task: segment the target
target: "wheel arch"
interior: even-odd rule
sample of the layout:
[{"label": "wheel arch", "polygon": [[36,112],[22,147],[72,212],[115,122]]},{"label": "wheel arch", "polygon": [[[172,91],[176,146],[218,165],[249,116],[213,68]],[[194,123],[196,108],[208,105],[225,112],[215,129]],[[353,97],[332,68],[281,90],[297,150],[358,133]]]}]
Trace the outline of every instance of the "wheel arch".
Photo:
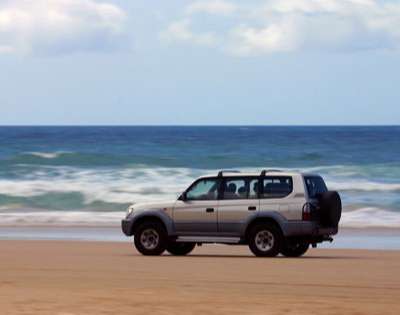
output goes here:
[{"label": "wheel arch", "polygon": [[249,233],[254,226],[258,224],[267,223],[275,225],[281,232],[283,237],[284,235],[285,237],[285,226],[284,222],[285,218],[283,218],[280,214],[275,212],[271,212],[271,213],[259,216],[256,217],[251,219],[246,225],[244,230],[242,234],[243,234],[244,239],[247,241]]},{"label": "wheel arch", "polygon": [[131,228],[131,235],[134,235],[139,225],[140,225],[145,222],[157,222],[163,225],[168,235],[172,235],[172,220],[167,215],[163,213],[159,213],[159,211],[155,211],[147,212],[147,211],[135,216],[134,221]]}]

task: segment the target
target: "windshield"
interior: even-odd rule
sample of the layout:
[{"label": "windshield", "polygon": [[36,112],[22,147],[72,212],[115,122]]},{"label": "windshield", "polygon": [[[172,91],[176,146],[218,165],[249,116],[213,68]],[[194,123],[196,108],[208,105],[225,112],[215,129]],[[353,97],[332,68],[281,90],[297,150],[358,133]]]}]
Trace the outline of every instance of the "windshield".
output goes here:
[{"label": "windshield", "polygon": [[321,177],[317,176],[306,176],[304,177],[307,188],[308,194],[310,198],[316,198],[318,194],[324,193],[324,192],[328,191],[327,187],[324,181]]}]

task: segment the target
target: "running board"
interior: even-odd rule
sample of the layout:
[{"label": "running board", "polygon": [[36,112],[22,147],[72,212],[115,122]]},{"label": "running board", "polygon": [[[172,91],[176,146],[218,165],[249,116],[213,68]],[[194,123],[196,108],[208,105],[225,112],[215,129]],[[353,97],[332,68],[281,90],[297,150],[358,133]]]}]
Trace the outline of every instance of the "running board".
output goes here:
[{"label": "running board", "polygon": [[235,244],[240,242],[240,238],[238,237],[217,237],[197,236],[181,236],[176,239],[176,242],[183,242],[204,243],[230,243]]}]

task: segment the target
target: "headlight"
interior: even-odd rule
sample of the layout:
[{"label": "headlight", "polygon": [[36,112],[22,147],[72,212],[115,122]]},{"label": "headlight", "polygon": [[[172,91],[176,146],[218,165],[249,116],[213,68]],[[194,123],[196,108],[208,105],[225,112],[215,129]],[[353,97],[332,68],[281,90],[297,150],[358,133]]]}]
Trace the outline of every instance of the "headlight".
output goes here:
[{"label": "headlight", "polygon": [[128,217],[134,210],[134,209],[131,205],[127,210],[126,216]]}]

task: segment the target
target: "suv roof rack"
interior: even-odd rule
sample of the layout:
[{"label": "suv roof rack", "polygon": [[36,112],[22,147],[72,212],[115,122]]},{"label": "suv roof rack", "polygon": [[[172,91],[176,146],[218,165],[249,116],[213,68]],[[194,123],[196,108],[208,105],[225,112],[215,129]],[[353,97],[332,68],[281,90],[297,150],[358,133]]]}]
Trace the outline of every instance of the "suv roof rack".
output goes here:
[{"label": "suv roof rack", "polygon": [[223,173],[240,173],[240,171],[236,170],[220,170],[218,173],[218,177],[222,177],[223,175]]},{"label": "suv roof rack", "polygon": [[265,173],[274,172],[282,172],[282,170],[274,169],[263,169],[261,172],[260,176],[264,176],[267,174]]}]

